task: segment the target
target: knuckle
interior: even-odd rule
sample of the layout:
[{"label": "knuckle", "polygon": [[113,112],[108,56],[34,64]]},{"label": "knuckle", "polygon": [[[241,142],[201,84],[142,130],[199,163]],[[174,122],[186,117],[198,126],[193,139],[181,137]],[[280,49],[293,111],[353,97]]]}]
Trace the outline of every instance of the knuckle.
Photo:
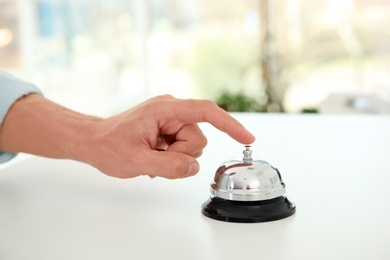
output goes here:
[{"label": "knuckle", "polygon": [[204,106],[211,107],[215,107],[218,105],[214,104],[216,103],[210,100],[202,100],[202,101],[204,105]]},{"label": "knuckle", "polygon": [[201,150],[196,152],[192,155],[192,157],[197,158],[199,158],[203,153],[203,151]]},{"label": "knuckle", "polygon": [[206,137],[207,136],[202,135],[202,137],[200,141],[201,145],[202,148],[206,147],[208,143],[208,141]]}]

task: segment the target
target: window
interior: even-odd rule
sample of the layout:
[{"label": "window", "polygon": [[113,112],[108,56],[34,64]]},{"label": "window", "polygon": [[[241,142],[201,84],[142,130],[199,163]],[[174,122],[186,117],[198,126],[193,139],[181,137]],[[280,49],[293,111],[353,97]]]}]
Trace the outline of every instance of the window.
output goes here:
[{"label": "window", "polygon": [[390,101],[390,34],[382,26],[390,23],[390,0],[323,0],[319,1],[301,0],[213,0],[115,0],[111,1],[69,0],[0,0],[0,68],[10,71],[39,85],[48,97],[58,102],[83,112],[102,115],[112,114],[132,106],[154,95],[168,93],[181,98],[206,98],[215,100],[223,93],[243,93],[265,103],[269,108],[274,104],[288,112],[296,112],[307,107],[316,107],[332,92],[366,92],[378,94]]}]

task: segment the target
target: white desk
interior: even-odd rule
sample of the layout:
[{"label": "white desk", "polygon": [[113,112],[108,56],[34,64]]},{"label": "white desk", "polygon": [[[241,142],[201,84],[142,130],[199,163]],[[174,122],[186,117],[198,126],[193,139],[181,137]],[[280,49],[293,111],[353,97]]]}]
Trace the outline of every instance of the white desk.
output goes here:
[{"label": "white desk", "polygon": [[102,259],[118,260],[125,259],[337,259],[390,259],[390,117],[378,116],[258,115],[254,114],[234,115],[258,137],[253,147],[254,153],[271,163],[279,169],[286,184],[288,198],[297,204],[297,213],[286,219],[268,223],[242,224],[220,222],[204,217],[200,211],[201,204],[209,197],[209,184],[212,180],[217,167],[226,160],[241,155],[242,146],[208,125],[201,125],[210,141],[200,160],[201,170],[197,176],[183,180],[150,179],[146,177],[124,180],[111,178],[86,165],[70,161],[53,160],[35,157],[0,170],[0,260],[49,259],[95,260]]}]

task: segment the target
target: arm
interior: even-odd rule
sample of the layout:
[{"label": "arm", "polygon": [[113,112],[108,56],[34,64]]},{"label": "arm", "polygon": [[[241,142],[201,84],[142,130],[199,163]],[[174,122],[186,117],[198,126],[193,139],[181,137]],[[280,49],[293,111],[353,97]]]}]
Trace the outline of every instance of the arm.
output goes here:
[{"label": "arm", "polygon": [[11,152],[22,152],[52,158],[73,159],[74,146],[89,135],[88,131],[93,128],[92,124],[101,119],[80,114],[65,108],[50,101],[39,95],[34,94],[30,94],[19,99],[12,105],[5,117],[2,125],[0,129],[0,150]]},{"label": "arm", "polygon": [[[41,95],[41,91],[37,87],[32,84],[19,79],[7,73],[0,71],[0,128],[2,124],[5,116],[12,105],[14,103],[20,98],[32,93],[35,93]],[[0,150],[0,163],[6,162],[16,156],[16,153],[7,153]]]},{"label": "arm", "polygon": [[208,122],[238,141],[242,143],[252,143],[255,138],[237,121],[210,101],[194,100],[181,100],[168,96],[161,96],[153,98],[121,114],[105,119],[80,114],[60,106],[38,95],[29,95],[18,100],[8,112],[0,129],[0,150],[12,152],[24,152],[42,156],[77,160],[91,165],[108,175],[121,178],[128,178],[140,175],[162,176],[168,178],[177,178],[191,176],[199,172],[199,165],[195,158],[200,156],[207,142],[196,122]]}]

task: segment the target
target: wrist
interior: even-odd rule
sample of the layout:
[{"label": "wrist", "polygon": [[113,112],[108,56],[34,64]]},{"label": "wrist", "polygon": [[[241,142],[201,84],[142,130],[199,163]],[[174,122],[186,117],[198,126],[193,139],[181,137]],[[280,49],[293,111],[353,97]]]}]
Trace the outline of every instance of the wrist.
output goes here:
[{"label": "wrist", "polygon": [[93,142],[94,138],[98,135],[97,131],[99,124],[102,120],[102,119],[96,117],[81,115],[74,121],[74,125],[69,127],[71,131],[68,136],[69,140],[64,142],[68,144],[66,146],[64,152],[65,156],[69,159],[87,163],[89,162],[88,155],[93,152],[94,147]]}]

